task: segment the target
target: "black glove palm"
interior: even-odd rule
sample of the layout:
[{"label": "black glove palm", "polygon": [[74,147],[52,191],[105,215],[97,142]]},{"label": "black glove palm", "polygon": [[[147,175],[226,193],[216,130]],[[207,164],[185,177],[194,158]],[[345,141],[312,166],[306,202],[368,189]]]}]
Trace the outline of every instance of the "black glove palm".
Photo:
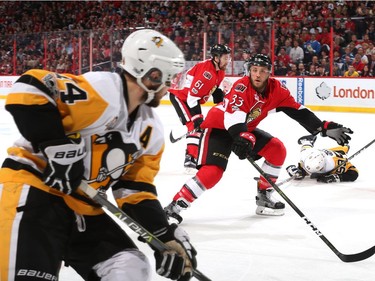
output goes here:
[{"label": "black glove palm", "polygon": [[160,275],[173,280],[184,281],[190,280],[192,276],[192,272],[197,266],[196,258],[197,252],[191,244],[188,234],[180,227],[175,224],[171,224],[166,233],[158,237],[162,241],[169,247],[168,251],[161,252],[157,250],[154,253],[155,258],[156,262],[156,272]]},{"label": "black glove palm", "polygon": [[240,160],[242,160],[246,158],[250,155],[255,144],[255,136],[252,134],[248,132],[241,132],[239,135],[234,138],[232,145],[232,151],[238,156]]},{"label": "black glove palm", "polygon": [[330,138],[335,140],[339,145],[344,145],[348,143],[351,138],[348,134],[353,134],[353,131],[349,128],[344,127],[340,124],[334,122],[324,121],[323,122],[321,130],[321,135],[325,137],[326,136],[330,137]]},{"label": "black glove palm", "polygon": [[84,169],[83,159],[86,154],[83,140],[79,136],[76,138],[69,138],[46,142],[41,144],[40,148],[47,160],[47,165],[43,174],[43,180],[45,184],[66,194],[70,194],[77,189],[80,184],[83,177]]},{"label": "black glove palm", "polygon": [[317,176],[317,181],[320,182],[327,183],[331,183],[340,182],[341,180],[341,179],[340,175],[336,174],[331,174],[329,175],[322,175],[318,177]]}]

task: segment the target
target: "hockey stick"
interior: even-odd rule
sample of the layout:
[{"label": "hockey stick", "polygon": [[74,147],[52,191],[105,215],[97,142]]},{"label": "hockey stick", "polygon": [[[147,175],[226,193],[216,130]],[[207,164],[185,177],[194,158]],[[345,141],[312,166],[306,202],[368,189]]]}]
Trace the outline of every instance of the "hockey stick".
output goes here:
[{"label": "hockey stick", "polygon": [[197,129],[193,129],[193,130],[187,132],[182,135],[181,135],[178,137],[174,137],[173,135],[173,131],[172,129],[169,136],[171,143],[175,143],[191,134],[197,131]]},{"label": "hockey stick", "polygon": [[278,185],[273,182],[270,178],[255,162],[251,157],[247,157],[248,160],[255,168],[267,181],[279,194],[293,209],[306,223],[323,241],[343,262],[354,262],[364,260],[370,257],[375,254],[375,246],[372,247],[362,252],[354,254],[344,254],[338,251],[333,245],[321,232],[302,212],[285,194],[279,187]]},{"label": "hockey stick", "polygon": [[339,165],[333,169],[323,174],[315,173],[311,174],[310,177],[312,179],[314,179],[318,177],[319,176],[331,174],[334,170],[335,171],[341,167],[343,167],[349,161],[355,157],[366,149],[370,146],[375,142],[375,139],[373,139],[373,140],[363,147],[356,152],[344,161]]},{"label": "hockey stick", "polygon": [[[158,250],[162,252],[168,250],[168,247],[156,237],[145,229],[138,223],[130,217],[123,211],[119,208],[113,204],[104,197],[95,189],[86,183],[87,182],[82,181],[79,188],[88,196],[123,222],[131,229],[144,239],[146,242]],[[204,281],[212,281],[199,271],[197,269],[193,269],[193,275],[197,280]]]},{"label": "hockey stick", "polygon": [[[288,178],[287,178],[278,182],[275,183],[279,186],[279,187],[295,179],[296,177],[296,175],[293,176]],[[253,179],[257,181],[261,180],[260,179],[259,177],[254,177]]]}]

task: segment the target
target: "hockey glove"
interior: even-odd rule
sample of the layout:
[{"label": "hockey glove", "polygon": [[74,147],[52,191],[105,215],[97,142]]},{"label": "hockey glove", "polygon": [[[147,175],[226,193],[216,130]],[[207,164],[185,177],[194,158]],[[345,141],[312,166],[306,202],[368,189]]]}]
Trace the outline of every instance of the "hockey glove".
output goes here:
[{"label": "hockey glove", "polygon": [[294,179],[299,180],[305,179],[304,178],[306,174],[300,169],[294,165],[291,165],[287,167],[286,170],[288,173],[290,177],[294,177]]},{"label": "hockey glove", "polygon": [[330,137],[330,138],[335,140],[339,145],[344,145],[348,143],[351,138],[348,134],[352,134],[354,132],[349,128],[344,127],[340,124],[334,123],[336,122],[323,121],[321,129],[321,135],[325,137],[326,136]]},{"label": "hockey glove", "polygon": [[83,177],[84,169],[83,159],[86,153],[83,141],[77,133],[76,135],[62,139],[41,143],[40,148],[47,160],[47,165],[43,174],[43,180],[45,184],[66,194],[70,194],[76,190],[80,184]]},{"label": "hockey glove", "polygon": [[246,132],[241,132],[239,135],[234,138],[232,145],[232,151],[238,156],[240,160],[242,160],[246,158],[250,155],[255,144],[255,137],[252,133]]},{"label": "hockey glove", "polygon": [[331,183],[340,182],[341,180],[341,179],[340,175],[336,174],[333,174],[329,175],[322,175],[317,178],[317,181],[320,182],[327,183]]},{"label": "hockey glove", "polygon": [[168,228],[167,232],[160,236],[158,238],[163,242],[169,247],[169,251],[159,252],[157,249],[154,254],[156,262],[156,272],[160,275],[173,280],[183,281],[187,281],[191,279],[193,270],[197,267],[196,257],[197,253],[193,246],[190,243],[188,234],[180,227],[175,224],[171,224]]},{"label": "hockey glove", "polygon": [[213,101],[216,105],[217,104],[223,101],[224,97],[224,93],[220,88],[216,88],[214,92],[212,93]]},{"label": "hockey glove", "polygon": [[200,125],[202,124],[203,120],[203,115],[201,114],[198,114],[194,115],[191,119],[191,120],[194,124],[194,128],[197,130],[201,130]]}]

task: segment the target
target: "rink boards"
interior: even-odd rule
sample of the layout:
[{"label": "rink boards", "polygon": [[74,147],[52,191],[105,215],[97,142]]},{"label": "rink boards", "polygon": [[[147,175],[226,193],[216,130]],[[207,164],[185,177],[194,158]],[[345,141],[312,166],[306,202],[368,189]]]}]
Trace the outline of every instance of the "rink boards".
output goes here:
[{"label": "rink boards", "polygon": [[[361,78],[355,78],[299,77],[275,77],[288,88],[297,101],[313,110],[322,111],[352,112],[375,113],[375,79]],[[5,98],[13,84],[17,80],[18,76],[0,76],[0,98]],[[222,82],[221,87],[226,92],[230,91],[231,85],[241,77],[226,77]],[[161,103],[166,104],[170,103],[167,96]],[[211,99],[206,105],[212,106]]]}]

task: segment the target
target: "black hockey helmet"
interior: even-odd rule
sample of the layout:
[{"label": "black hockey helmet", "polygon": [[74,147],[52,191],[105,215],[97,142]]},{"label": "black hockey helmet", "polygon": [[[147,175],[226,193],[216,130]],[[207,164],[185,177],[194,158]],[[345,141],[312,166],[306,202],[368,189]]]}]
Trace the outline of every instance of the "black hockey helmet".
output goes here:
[{"label": "black hockey helmet", "polygon": [[211,47],[210,52],[212,57],[219,56],[219,57],[224,54],[229,54],[231,53],[231,49],[226,45],[222,44],[216,44]]},{"label": "black hockey helmet", "polygon": [[272,63],[271,60],[267,55],[261,54],[256,54],[251,57],[249,61],[249,68],[254,65],[255,66],[266,66],[270,71],[272,67]]}]

